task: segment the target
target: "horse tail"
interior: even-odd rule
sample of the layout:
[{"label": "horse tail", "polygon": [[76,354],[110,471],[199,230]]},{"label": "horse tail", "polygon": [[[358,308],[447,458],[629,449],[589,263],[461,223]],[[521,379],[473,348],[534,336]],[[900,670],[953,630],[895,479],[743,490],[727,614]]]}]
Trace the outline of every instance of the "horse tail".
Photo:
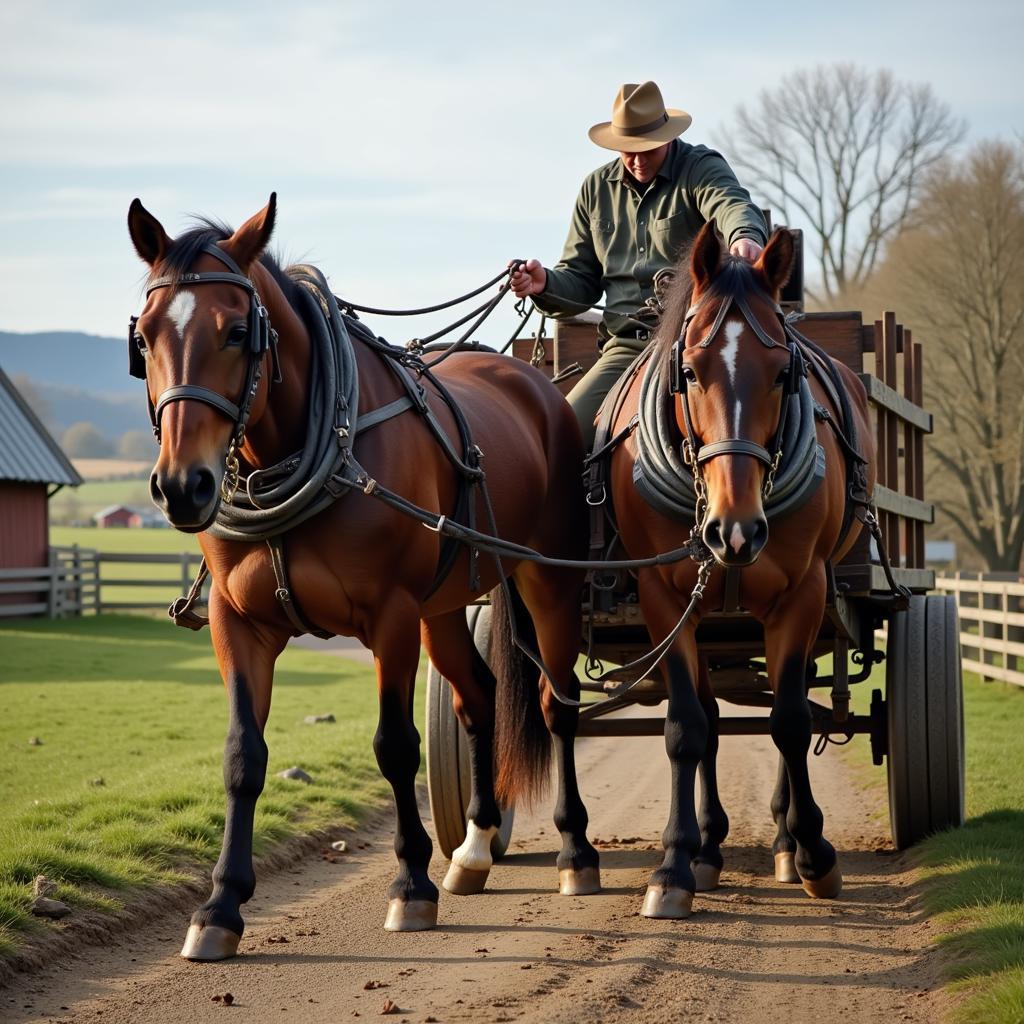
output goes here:
[{"label": "horse tail", "polygon": [[543,791],[548,779],[551,755],[551,742],[540,701],[540,672],[531,660],[514,643],[509,615],[514,616],[516,631],[521,641],[535,648],[536,636],[530,615],[513,581],[508,580],[511,608],[502,587],[497,587],[490,595],[492,609],[490,663],[496,682],[495,729],[496,797],[506,807],[519,802],[528,804]]}]

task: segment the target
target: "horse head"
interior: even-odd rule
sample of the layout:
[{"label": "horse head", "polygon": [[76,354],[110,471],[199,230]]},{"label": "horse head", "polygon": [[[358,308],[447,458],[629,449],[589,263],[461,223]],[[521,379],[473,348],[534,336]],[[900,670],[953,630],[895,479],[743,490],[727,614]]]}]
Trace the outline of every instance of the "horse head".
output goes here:
[{"label": "horse head", "polygon": [[702,538],[718,562],[731,567],[754,563],[769,537],[763,505],[781,454],[783,398],[793,385],[794,360],[786,340],[778,305],[780,292],[792,269],[795,249],[793,235],[783,228],[776,231],[755,264],[724,254],[714,223],[705,224],[694,245],[690,261],[690,281],[680,280],[665,318],[675,342],[672,350],[673,374],[677,383],[675,418],[683,437],[684,457],[691,465],[698,493],[698,523],[703,513]]},{"label": "horse head", "polygon": [[151,496],[173,526],[187,532],[201,532],[213,522],[220,504],[225,477],[244,442],[245,429],[258,422],[266,406],[270,377],[265,365],[274,348],[268,315],[257,294],[254,273],[274,227],[276,199],[273,194],[267,206],[232,233],[208,223],[171,240],[159,221],[135,198],[128,213],[129,234],[140,257],[150,268],[145,306],[139,318],[133,318],[129,335],[130,372],[146,380],[153,428],[160,443],[160,454],[150,480]]}]

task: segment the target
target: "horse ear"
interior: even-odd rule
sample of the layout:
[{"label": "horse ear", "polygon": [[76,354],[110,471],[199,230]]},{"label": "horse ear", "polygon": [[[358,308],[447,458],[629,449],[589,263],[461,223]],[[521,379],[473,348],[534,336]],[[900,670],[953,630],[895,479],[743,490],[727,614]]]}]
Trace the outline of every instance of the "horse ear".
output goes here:
[{"label": "horse ear", "polygon": [[721,261],[722,249],[715,222],[712,220],[705,223],[697,237],[691,253],[691,273],[695,292],[701,291],[708,286],[717,274]]},{"label": "horse ear", "polygon": [[136,251],[144,262],[153,267],[161,260],[171,244],[171,240],[158,220],[146,210],[139,199],[135,198],[131,203],[128,214],[128,225],[129,233]]},{"label": "horse ear", "polygon": [[771,292],[776,297],[788,281],[792,272],[795,260],[795,241],[793,233],[787,229],[780,227],[775,230],[754,266],[763,274]]},{"label": "horse ear", "polygon": [[269,204],[239,227],[230,238],[221,243],[222,248],[229,253],[244,271],[261,255],[269,242],[274,228],[276,216],[276,192],[270,194]]}]

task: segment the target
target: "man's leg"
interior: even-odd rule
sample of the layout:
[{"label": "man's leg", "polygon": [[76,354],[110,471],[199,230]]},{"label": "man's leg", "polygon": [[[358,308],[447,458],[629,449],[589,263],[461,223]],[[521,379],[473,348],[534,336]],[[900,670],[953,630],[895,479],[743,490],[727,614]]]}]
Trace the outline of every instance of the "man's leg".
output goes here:
[{"label": "man's leg", "polygon": [[587,452],[592,449],[595,432],[595,417],[604,398],[620,377],[643,349],[645,343],[636,341],[623,342],[612,337],[605,345],[598,360],[568,394],[567,399],[578,419]]}]

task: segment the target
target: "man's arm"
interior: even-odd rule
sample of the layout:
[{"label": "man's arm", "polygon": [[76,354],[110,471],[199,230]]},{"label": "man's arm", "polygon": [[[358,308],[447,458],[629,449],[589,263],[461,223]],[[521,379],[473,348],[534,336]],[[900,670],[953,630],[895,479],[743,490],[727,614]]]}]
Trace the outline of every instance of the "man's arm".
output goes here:
[{"label": "man's arm", "polygon": [[542,312],[550,314],[564,313],[573,314],[583,311],[598,301],[602,294],[602,268],[593,245],[590,211],[585,184],[576,202],[561,259],[554,268],[546,269],[535,260],[530,260],[522,269],[512,276],[512,288],[518,298],[529,294]]},{"label": "man's arm", "polygon": [[747,190],[741,186],[725,159],[717,152],[707,151],[698,161],[691,173],[691,189],[701,213],[706,221],[714,220],[732,253],[748,259],[756,258],[767,239],[766,225],[760,209],[753,203]]}]

